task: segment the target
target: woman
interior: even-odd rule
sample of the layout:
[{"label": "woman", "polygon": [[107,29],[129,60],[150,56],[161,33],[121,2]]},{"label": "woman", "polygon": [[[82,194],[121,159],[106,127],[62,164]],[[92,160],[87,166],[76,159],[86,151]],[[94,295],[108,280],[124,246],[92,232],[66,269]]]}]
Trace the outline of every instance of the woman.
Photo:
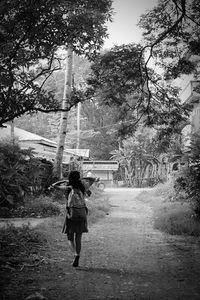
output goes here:
[{"label": "woman", "polygon": [[[81,250],[81,245],[82,233],[87,232],[88,232],[87,223],[87,217],[84,219],[76,221],[75,220],[71,220],[70,216],[69,207],[69,196],[72,189],[78,189],[82,193],[85,198],[86,195],[90,196],[91,192],[89,190],[87,191],[80,178],[80,173],[77,171],[71,171],[69,175],[68,180],[69,180],[66,186],[56,186],[56,183],[52,186],[56,188],[65,191],[66,203],[66,209],[67,211],[65,220],[62,232],[66,234],[67,234],[68,239],[70,247],[75,256],[74,259],[72,266],[74,267],[78,267],[79,265],[79,261]],[[87,207],[85,205],[86,211],[86,215],[88,212]]]}]

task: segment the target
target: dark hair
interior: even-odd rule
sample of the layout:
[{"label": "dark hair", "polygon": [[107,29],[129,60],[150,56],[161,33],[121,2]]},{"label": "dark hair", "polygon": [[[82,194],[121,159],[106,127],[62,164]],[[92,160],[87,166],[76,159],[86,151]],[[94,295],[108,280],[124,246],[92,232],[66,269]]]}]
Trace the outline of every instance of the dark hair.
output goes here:
[{"label": "dark hair", "polygon": [[82,182],[81,181],[80,176],[80,172],[78,171],[71,171],[69,174],[69,178],[68,176],[69,181],[68,185],[70,185],[74,188],[80,189],[84,194],[85,192],[85,188]]}]

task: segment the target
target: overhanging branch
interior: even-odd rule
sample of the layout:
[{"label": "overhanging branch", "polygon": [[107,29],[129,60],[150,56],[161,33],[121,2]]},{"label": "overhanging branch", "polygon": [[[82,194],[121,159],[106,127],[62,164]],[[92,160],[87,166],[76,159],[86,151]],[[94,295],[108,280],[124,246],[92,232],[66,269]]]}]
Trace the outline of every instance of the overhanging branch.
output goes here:
[{"label": "overhanging branch", "polygon": [[[182,21],[183,19],[186,15],[186,0],[181,0],[181,14],[180,16],[171,27],[166,30],[159,35],[158,37],[152,44],[144,46],[141,51],[141,54],[139,59],[140,63],[141,83],[142,89],[144,93],[145,89],[145,87],[148,93],[149,101],[151,101],[152,96],[151,91],[149,85],[149,80],[150,80],[148,68],[148,64],[150,60],[153,56],[153,51],[154,47],[163,41],[169,34],[173,32]],[[143,64],[143,60],[144,54],[147,49],[149,49],[150,52],[148,56],[144,65]],[[173,0],[171,1],[175,2]],[[144,77],[145,74],[145,79]]]}]

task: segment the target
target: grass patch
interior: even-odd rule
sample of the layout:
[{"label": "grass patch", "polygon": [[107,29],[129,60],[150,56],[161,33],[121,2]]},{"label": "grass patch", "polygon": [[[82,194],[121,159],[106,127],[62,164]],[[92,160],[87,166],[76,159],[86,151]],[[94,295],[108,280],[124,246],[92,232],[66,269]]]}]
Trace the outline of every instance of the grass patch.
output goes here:
[{"label": "grass patch", "polygon": [[[35,282],[33,287],[32,281],[37,282],[44,279],[44,273],[48,277],[48,272],[52,272],[52,267],[56,278],[61,274],[60,264],[62,264],[62,260],[65,260],[69,250],[67,246],[67,239],[66,235],[62,234],[62,227],[64,222],[65,208],[65,202],[64,200],[54,204],[59,207],[61,213],[57,216],[53,216],[37,226],[36,228],[32,228],[29,226],[25,226],[16,228],[12,225],[0,229],[0,280],[1,284],[0,299],[2,293],[2,299],[25,299],[33,288],[35,292]],[[92,194],[90,198],[88,198],[87,205],[89,209],[89,213],[88,220],[89,226],[104,217],[109,210],[108,199],[105,197],[103,192],[92,189]],[[27,287],[27,279],[29,283]],[[47,202],[51,200],[46,199]]]},{"label": "grass patch", "polygon": [[[30,217],[34,218],[35,217],[42,217],[40,218],[48,217],[52,217],[61,215],[61,216],[65,214],[66,201],[62,191],[51,196],[44,196],[42,195],[38,197],[28,197],[25,199],[23,204],[18,207],[14,209],[5,209],[5,210],[1,208],[0,213],[0,217],[7,218],[20,217],[18,218]],[[110,208],[107,197],[105,196],[104,192],[100,191],[96,187],[91,187],[92,195],[87,198],[87,205],[89,210],[89,214],[88,218],[90,223],[94,223],[100,218],[104,217],[108,213]]]},{"label": "grass patch", "polygon": [[32,229],[28,226],[23,226],[19,228],[14,227],[12,224],[8,226],[0,229],[0,242],[1,250],[0,263],[1,269],[21,269],[24,265],[37,263],[41,260],[41,256],[42,248],[47,244],[47,240],[44,234],[34,229]]},{"label": "grass patch", "polygon": [[[61,233],[63,222],[64,224],[65,203],[62,204],[59,204],[59,210],[60,214],[57,216],[53,216],[48,222],[41,225],[34,229],[27,225],[22,227],[15,227],[12,224],[8,226],[4,227],[0,229],[0,247],[1,251],[0,258],[0,269],[21,269],[25,265],[37,265],[42,260],[44,252],[48,252],[47,248],[51,247],[57,237],[58,232]],[[89,214],[88,219],[89,225],[94,223],[105,216],[109,211],[110,207],[107,199],[103,192],[100,192],[94,189],[90,198],[88,198],[87,205],[89,210]],[[47,198],[46,201],[50,201]],[[36,207],[38,205],[35,203]]]},{"label": "grass patch", "polygon": [[200,225],[199,218],[197,218],[189,202],[184,199],[178,198],[178,201],[174,195],[173,184],[172,180],[164,184],[160,184],[156,187],[149,191],[145,191],[138,195],[137,199],[149,204],[153,210],[154,224],[154,228],[172,235],[179,235],[200,236]]},{"label": "grass patch", "polygon": [[61,206],[58,202],[53,202],[51,197],[40,195],[42,196],[36,197],[29,197],[25,198],[24,203],[16,208],[10,209],[8,209],[5,211],[1,209],[1,217],[8,217],[6,218],[15,217],[22,217],[20,218],[29,217],[47,217],[59,215],[61,212]]},{"label": "grass patch", "polygon": [[110,205],[108,201],[108,197],[104,194],[104,192],[98,190],[94,187],[92,187],[91,190],[92,193],[90,197],[87,198],[87,200],[86,204],[88,208],[89,213],[88,216],[88,220],[89,224],[92,224],[96,222],[107,214],[108,214],[110,209]]},{"label": "grass patch", "polygon": [[39,270],[46,264],[46,260],[49,248],[49,242],[47,241],[46,234],[40,230],[33,229],[28,226],[24,226],[20,228],[16,228],[12,225],[5,227],[0,229],[0,280],[1,284],[0,299],[25,299],[25,297],[21,297],[15,296],[16,291],[19,289],[24,292],[26,289],[26,284],[22,285],[21,278],[25,281],[30,277],[30,273],[34,270]]},{"label": "grass patch", "polygon": [[180,202],[173,202],[175,203],[170,203],[166,204],[162,207],[159,208],[155,213],[155,219],[154,224],[155,228],[173,235],[181,235],[200,236],[200,223],[199,221],[196,217],[191,209],[190,205],[187,203],[180,204]]},{"label": "grass patch", "polygon": [[[88,208],[88,221],[89,225],[94,223],[98,221],[98,220],[102,218],[107,214],[108,214],[110,209],[110,205],[108,201],[108,197],[105,194],[105,193],[92,186],[90,190],[91,190],[92,193],[91,196],[86,198],[86,204]],[[59,198],[59,204],[57,201],[56,204],[60,210],[60,215],[64,215],[65,213],[65,200],[60,193]]]}]

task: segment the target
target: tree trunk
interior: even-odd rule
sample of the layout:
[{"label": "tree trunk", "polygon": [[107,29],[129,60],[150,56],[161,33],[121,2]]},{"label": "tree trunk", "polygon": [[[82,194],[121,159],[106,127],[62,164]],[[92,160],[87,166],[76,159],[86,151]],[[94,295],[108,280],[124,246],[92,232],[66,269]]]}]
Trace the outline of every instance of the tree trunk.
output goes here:
[{"label": "tree trunk", "polygon": [[[68,112],[66,111],[61,113],[59,136],[57,148],[56,155],[54,163],[54,177],[59,180],[62,176],[62,167],[64,148],[66,135],[67,125]],[[67,109],[69,101],[71,96],[72,78],[72,73],[73,55],[72,46],[68,46],[65,76],[64,89],[63,96],[62,109]]]},{"label": "tree trunk", "polygon": [[11,122],[11,141],[14,145],[15,139],[14,130],[15,126],[14,121],[13,119]]},{"label": "tree trunk", "polygon": [[77,138],[76,149],[79,149],[80,147],[80,116],[81,106],[80,101],[77,106]]}]

